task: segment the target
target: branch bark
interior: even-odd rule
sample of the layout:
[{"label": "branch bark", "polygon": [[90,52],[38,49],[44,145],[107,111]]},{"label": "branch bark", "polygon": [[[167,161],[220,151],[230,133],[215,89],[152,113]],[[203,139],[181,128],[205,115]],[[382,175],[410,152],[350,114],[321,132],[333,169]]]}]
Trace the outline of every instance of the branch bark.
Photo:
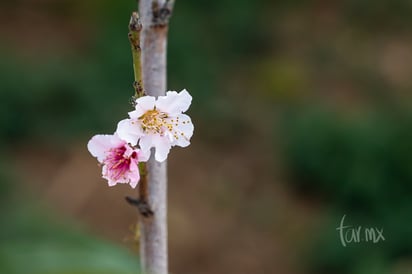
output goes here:
[{"label": "branch bark", "polygon": [[[139,218],[140,235],[140,251],[142,270],[143,274],[168,274],[167,235],[167,161],[160,163],[155,161],[152,150],[152,156],[147,163],[147,204],[154,214],[146,218]],[[166,0],[139,0],[139,9],[142,26],[141,34],[142,76],[144,88],[147,95],[156,96],[160,96],[165,95],[166,89],[166,56],[168,25],[168,21],[172,11],[173,2]]]}]

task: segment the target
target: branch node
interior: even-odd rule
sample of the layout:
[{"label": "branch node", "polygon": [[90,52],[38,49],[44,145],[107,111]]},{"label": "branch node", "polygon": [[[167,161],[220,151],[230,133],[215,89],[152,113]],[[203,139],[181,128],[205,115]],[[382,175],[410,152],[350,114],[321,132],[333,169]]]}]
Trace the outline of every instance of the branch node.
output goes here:
[{"label": "branch node", "polygon": [[125,199],[130,205],[137,207],[141,215],[145,217],[146,218],[148,218],[154,215],[154,213],[151,209],[149,205],[146,201],[139,199],[126,196]]},{"label": "branch node", "polygon": [[141,78],[140,80],[136,81],[133,82],[133,87],[135,91],[135,94],[137,98],[141,97],[145,95],[143,87],[143,84]]},{"label": "branch node", "polygon": [[137,103],[136,100],[141,97],[145,95],[145,93],[143,87],[142,80],[137,80],[139,81],[133,81],[133,85],[132,83],[135,92],[133,96],[130,99],[130,104],[134,107],[136,107]]},{"label": "branch node", "polygon": [[129,30],[132,31],[137,31],[137,32],[141,31],[142,27],[139,16],[137,12],[132,12],[131,18],[129,24]]},{"label": "branch node", "polygon": [[161,7],[157,0],[156,0],[152,2],[152,23],[153,23],[151,27],[158,28],[165,27],[168,25],[170,17],[172,16],[173,8],[174,4],[174,0],[166,0],[164,4]]}]

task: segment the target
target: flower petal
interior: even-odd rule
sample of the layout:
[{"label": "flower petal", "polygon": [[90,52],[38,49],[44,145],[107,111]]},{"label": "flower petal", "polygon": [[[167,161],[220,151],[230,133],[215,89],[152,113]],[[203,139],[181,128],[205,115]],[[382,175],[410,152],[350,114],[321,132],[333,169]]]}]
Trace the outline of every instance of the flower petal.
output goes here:
[{"label": "flower petal", "polygon": [[137,119],[143,115],[146,111],[145,111],[140,108],[138,109],[136,109],[130,112],[128,112],[129,117],[133,119]]},{"label": "flower petal", "polygon": [[191,119],[188,115],[182,114],[180,114],[175,117],[171,118],[167,118],[169,124],[170,122],[173,126],[172,130],[168,132],[170,132],[173,139],[172,144],[172,145],[176,145],[182,147],[187,147],[190,143],[190,138],[192,137],[194,129],[193,122],[192,124]]},{"label": "flower petal", "polygon": [[169,140],[166,136],[162,136],[156,135],[153,139],[153,144],[155,148],[155,157],[156,161],[161,162],[165,161],[166,160],[169,153],[170,152],[171,144]]},{"label": "flower petal", "polygon": [[111,187],[116,185],[117,183],[117,182],[110,179],[106,179],[108,180],[108,185]]},{"label": "flower petal", "polygon": [[165,112],[171,115],[176,115],[186,111],[189,107],[191,103],[192,99],[192,97],[185,89],[178,93],[175,91],[168,91],[165,96],[159,96],[156,102],[156,108],[163,112]]},{"label": "flower petal", "polygon": [[138,116],[136,117],[130,117],[133,118],[138,118],[144,113],[149,110],[153,110],[155,106],[155,104],[156,98],[152,96],[144,96],[137,99],[136,100],[136,107],[135,105],[136,112],[134,112],[134,115]]},{"label": "flower petal", "polygon": [[102,163],[106,156],[106,152],[110,150],[112,148],[118,147],[124,144],[124,140],[123,142],[117,135],[95,135],[89,141],[87,146],[90,153],[95,157],[96,157],[99,162]]},{"label": "flower petal", "polygon": [[133,119],[125,119],[123,120],[122,120],[118,123],[116,132],[119,137],[123,140],[134,145],[136,145],[139,139],[143,134],[142,130],[141,132],[140,124],[136,123]]},{"label": "flower petal", "polygon": [[138,160],[134,159],[131,159],[130,162],[129,170],[132,172],[139,171],[138,164]]},{"label": "flower petal", "polygon": [[135,149],[129,145],[125,145],[124,148],[125,146],[125,150],[123,154],[123,157],[130,158],[133,153],[134,151],[135,153]]},{"label": "flower petal", "polygon": [[108,184],[111,188],[111,186],[115,186],[117,183],[116,181],[111,179],[107,176],[108,174],[107,168],[105,164],[102,169],[102,177],[108,181]]},{"label": "flower petal", "polygon": [[150,157],[150,149],[153,145],[153,139],[155,136],[156,135],[148,134],[143,136],[142,136],[139,141],[140,151],[145,155],[149,154]]},{"label": "flower petal", "polygon": [[135,188],[137,185],[139,181],[138,180],[136,181],[130,181],[129,184],[132,188]]},{"label": "flower petal", "polygon": [[129,174],[128,175],[129,183],[132,188],[135,188],[137,185],[140,179],[140,175],[139,171],[138,164],[137,160],[133,159],[131,159],[130,166]]},{"label": "flower petal", "polygon": [[150,159],[151,152],[149,148],[147,151],[139,150],[138,155],[138,161],[140,162],[144,162],[148,161],[149,157]]}]

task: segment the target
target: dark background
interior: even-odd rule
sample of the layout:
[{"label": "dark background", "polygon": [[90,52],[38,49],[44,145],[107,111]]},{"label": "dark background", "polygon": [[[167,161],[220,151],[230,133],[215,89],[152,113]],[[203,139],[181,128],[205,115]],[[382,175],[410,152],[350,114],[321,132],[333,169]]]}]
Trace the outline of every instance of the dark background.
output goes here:
[{"label": "dark background", "polygon": [[[195,132],[190,148],[174,148],[169,157],[169,235],[170,271],[177,274],[270,273],[298,274],[302,273],[401,274],[412,273],[412,112],[412,2],[399,0],[307,1],[249,1],[245,0],[195,1],[177,0],[169,34],[168,67],[169,90],[189,89],[194,99],[189,112],[195,124]],[[124,202],[124,195],[133,195],[136,191],[124,184],[110,189],[100,177],[100,168],[85,147],[93,134],[114,132],[117,122],[129,112],[133,77],[127,29],[130,14],[137,7],[134,1],[90,0],[86,1],[18,0],[0,3],[0,273],[72,274],[77,273],[136,273],[138,268],[136,224],[136,211]],[[384,228],[385,241],[352,243],[343,248],[337,229],[344,214],[346,225]]]}]

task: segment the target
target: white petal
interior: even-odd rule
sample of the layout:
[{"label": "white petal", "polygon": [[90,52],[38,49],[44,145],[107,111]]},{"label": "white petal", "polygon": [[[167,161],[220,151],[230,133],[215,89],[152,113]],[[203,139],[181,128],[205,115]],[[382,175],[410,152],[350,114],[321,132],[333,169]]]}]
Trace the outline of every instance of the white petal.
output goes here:
[{"label": "white petal", "polygon": [[135,109],[134,111],[128,112],[130,118],[135,119],[137,119],[143,115],[146,111],[142,110],[144,109],[138,108],[140,109]]},{"label": "white petal", "polygon": [[190,140],[193,134],[194,128],[192,121],[191,123],[191,119],[188,115],[182,114],[177,115],[177,117],[169,118],[168,117],[168,122],[172,124],[173,126],[171,133],[173,137],[173,140],[172,145],[174,145],[182,147],[186,147],[190,144]]},{"label": "white petal", "polygon": [[136,100],[136,105],[135,107],[137,112],[135,113],[137,114],[142,113],[142,114],[135,118],[138,118],[144,113],[149,110],[153,110],[155,105],[155,101],[156,101],[155,97],[151,96],[144,96],[137,99]]},{"label": "white petal", "polygon": [[136,98],[136,103],[135,110],[132,111],[128,113],[130,118],[137,119],[143,115],[143,114],[149,110],[153,110],[155,105],[155,97],[151,96],[144,96],[137,99]]},{"label": "white petal", "polygon": [[192,98],[188,92],[185,89],[178,93],[174,91],[168,91],[165,96],[159,96],[156,102],[156,108],[163,112],[165,112],[171,115],[176,115],[186,111],[189,107],[191,103],[192,99]]},{"label": "white petal", "polygon": [[117,135],[94,135],[90,140],[87,145],[89,152],[101,162],[105,159],[106,153],[108,151],[112,148],[114,148],[120,146],[124,143]]},{"label": "white petal", "polygon": [[170,142],[166,136],[162,136],[156,135],[154,139],[153,137],[153,142],[155,149],[155,157],[156,161],[161,162],[165,161],[166,160],[169,153],[171,147],[171,143]]},{"label": "white petal", "polygon": [[149,160],[151,154],[151,150],[150,149],[146,151],[140,150],[139,149],[138,156],[138,161],[140,162],[144,162],[148,161],[148,158]]},{"label": "white petal", "polygon": [[123,120],[122,120],[118,123],[116,132],[119,137],[123,140],[134,145],[136,145],[139,139],[143,134],[141,130],[140,123],[139,124],[136,120],[130,119],[125,119]]},{"label": "white petal", "polygon": [[142,158],[139,158],[139,161],[147,161],[150,157],[151,153],[150,149],[154,147],[156,149],[155,152],[155,158],[157,161],[162,162],[166,159],[171,147],[171,143],[169,139],[165,134],[165,136],[161,136],[157,134],[148,134],[146,135],[141,137],[139,141],[140,150],[140,154]]},{"label": "white petal", "polygon": [[148,134],[143,136],[142,136],[139,141],[139,145],[141,152],[146,154],[149,153],[150,155],[150,149],[153,145],[153,141],[154,135],[152,134]]}]

